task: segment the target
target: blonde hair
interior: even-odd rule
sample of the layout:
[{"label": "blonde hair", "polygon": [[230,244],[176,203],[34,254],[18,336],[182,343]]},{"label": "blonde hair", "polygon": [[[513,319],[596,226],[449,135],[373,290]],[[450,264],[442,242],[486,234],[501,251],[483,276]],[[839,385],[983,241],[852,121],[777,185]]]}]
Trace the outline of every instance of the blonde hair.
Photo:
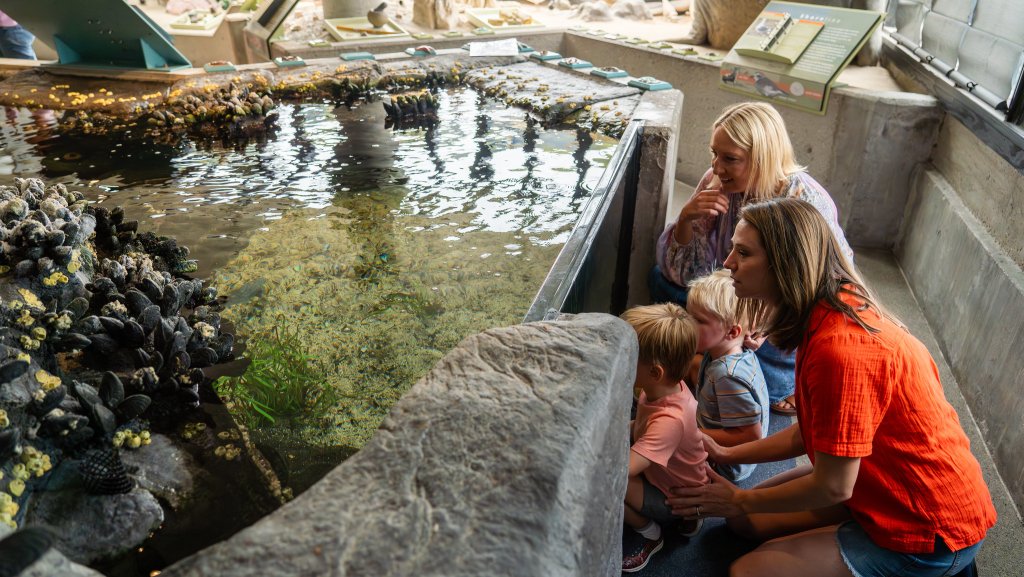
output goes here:
[{"label": "blonde hair", "polygon": [[747,153],[750,164],[750,176],[744,196],[744,201],[755,202],[777,197],[787,184],[789,175],[805,169],[795,161],[795,153],[783,120],[777,110],[767,103],[755,102],[746,102],[727,107],[713,124],[713,130],[721,127],[733,142]]},{"label": "blonde hair", "polygon": [[731,272],[726,269],[718,269],[707,275],[693,280],[688,284],[689,290],[687,298],[687,302],[705,311],[729,327],[736,325],[746,329],[748,324],[742,315],[739,305],[740,300],[736,296],[732,281]]},{"label": "blonde hair", "polygon": [[685,375],[696,351],[697,341],[697,327],[685,309],[674,303],[652,305],[635,307],[624,312],[620,317],[631,325],[637,333],[640,360],[662,367],[670,378],[680,381]]},{"label": "blonde hair", "polygon": [[[797,348],[804,336],[811,313],[820,301],[840,312],[869,332],[879,332],[864,321],[858,313],[869,308],[899,324],[898,320],[891,316],[878,305],[862,280],[844,256],[830,228],[818,210],[811,204],[797,198],[779,198],[743,207],[741,219],[757,231],[768,261],[769,270],[779,291],[779,302],[771,311],[763,301],[745,299],[740,308],[751,318],[764,322],[764,330],[771,342],[781,349],[790,350]],[[842,294],[854,295],[865,304],[855,309],[841,299]]]}]

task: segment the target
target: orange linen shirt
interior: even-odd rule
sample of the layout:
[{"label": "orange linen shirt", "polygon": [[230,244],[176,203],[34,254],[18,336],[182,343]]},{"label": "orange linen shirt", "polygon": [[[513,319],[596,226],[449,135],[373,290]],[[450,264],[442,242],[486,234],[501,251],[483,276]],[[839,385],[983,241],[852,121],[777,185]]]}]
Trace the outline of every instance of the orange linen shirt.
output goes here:
[{"label": "orange linen shirt", "polygon": [[[796,389],[799,423],[808,456],[813,460],[815,451],[841,457],[861,458],[860,470],[851,497],[846,503],[852,515],[877,545],[903,553],[932,553],[937,534],[953,552],[980,542],[996,521],[996,513],[978,462],[971,453],[968,440],[951,405],[945,400],[934,361],[925,347],[905,329],[869,310],[859,312],[864,322],[882,332],[869,333],[841,313],[819,302],[810,316],[807,333],[797,352]],[[843,300],[856,308],[861,301],[845,294]]]}]

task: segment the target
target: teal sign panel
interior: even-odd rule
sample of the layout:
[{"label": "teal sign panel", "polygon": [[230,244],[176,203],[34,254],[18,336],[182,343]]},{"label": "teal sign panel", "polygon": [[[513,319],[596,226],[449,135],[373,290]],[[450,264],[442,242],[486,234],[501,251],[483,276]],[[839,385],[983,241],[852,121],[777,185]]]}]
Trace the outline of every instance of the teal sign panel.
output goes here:
[{"label": "teal sign panel", "polygon": [[121,0],[4,0],[2,10],[58,52],[59,65],[117,69],[172,70],[191,67],[190,63],[174,46],[170,36],[139,9]]}]

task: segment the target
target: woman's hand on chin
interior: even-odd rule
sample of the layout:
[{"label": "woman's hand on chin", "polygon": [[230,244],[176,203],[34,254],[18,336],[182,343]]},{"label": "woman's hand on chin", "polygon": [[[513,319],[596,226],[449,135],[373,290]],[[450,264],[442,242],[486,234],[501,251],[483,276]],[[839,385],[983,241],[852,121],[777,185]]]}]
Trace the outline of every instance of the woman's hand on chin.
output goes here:
[{"label": "woman's hand on chin", "polygon": [[680,213],[680,222],[692,222],[702,218],[713,217],[728,211],[729,207],[729,198],[721,189],[715,188],[710,188],[701,191],[691,197],[684,205]]}]

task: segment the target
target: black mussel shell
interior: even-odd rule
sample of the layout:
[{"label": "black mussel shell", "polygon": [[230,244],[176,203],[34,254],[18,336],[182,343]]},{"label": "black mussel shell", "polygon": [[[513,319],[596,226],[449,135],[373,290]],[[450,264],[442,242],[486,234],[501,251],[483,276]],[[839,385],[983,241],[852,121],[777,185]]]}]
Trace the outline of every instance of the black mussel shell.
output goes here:
[{"label": "black mussel shell", "polygon": [[36,416],[40,416],[45,415],[55,408],[57,408],[65,398],[67,391],[65,387],[61,385],[56,387],[45,393],[41,399],[32,401],[29,406],[29,411]]},{"label": "black mussel shell", "polygon": [[103,433],[106,436],[112,436],[117,426],[116,418],[113,412],[101,403],[98,403],[87,406],[86,410],[92,426]]},{"label": "black mussel shell", "polygon": [[91,335],[103,332],[103,326],[99,319],[99,317],[95,315],[89,315],[78,321],[77,326],[80,332],[86,335]]},{"label": "black mussel shell", "polygon": [[83,297],[76,297],[67,305],[66,309],[74,320],[79,320],[88,311],[89,301]]},{"label": "black mussel shell", "polygon": [[102,400],[95,389],[90,385],[77,381],[72,381],[71,390],[72,393],[78,400],[83,407],[87,407],[93,405],[102,404]]},{"label": "black mussel shell", "polygon": [[144,413],[151,403],[151,397],[141,394],[135,394],[124,399],[117,407],[117,411],[123,421],[126,422],[138,417]]},{"label": "black mussel shell", "polygon": [[218,355],[214,350],[208,347],[201,347],[190,354],[193,367],[202,368],[211,366],[217,363],[219,359]]},{"label": "black mussel shell", "polygon": [[152,306],[153,302],[143,293],[137,289],[131,288],[126,291],[125,295],[129,312],[134,315],[139,315],[148,307]]},{"label": "black mussel shell", "polygon": [[112,317],[106,316],[101,316],[99,319],[105,331],[112,336],[116,337],[120,335],[124,328],[124,324],[122,321]]},{"label": "black mussel shell", "polygon": [[114,372],[104,372],[99,389],[99,396],[106,405],[110,407],[116,407],[125,399],[125,388],[120,378]]},{"label": "black mussel shell", "polygon": [[146,334],[142,326],[134,320],[129,319],[123,323],[123,330],[120,336],[122,343],[128,347],[140,347],[145,344]]},{"label": "black mussel shell", "polygon": [[88,337],[78,333],[67,333],[61,337],[57,349],[61,351],[82,350],[91,346],[92,342]]},{"label": "black mussel shell", "polygon": [[119,343],[112,337],[103,333],[97,333],[88,337],[91,341],[90,351],[95,351],[102,355],[113,355],[119,348]]},{"label": "black mussel shell", "polygon": [[153,302],[159,302],[162,298],[163,294],[163,290],[158,286],[156,282],[149,278],[144,278],[140,284],[138,285],[143,293]]},{"label": "black mussel shell", "polygon": [[146,334],[153,332],[155,328],[159,325],[162,317],[159,306],[153,304],[146,306],[138,316],[138,321]]}]

